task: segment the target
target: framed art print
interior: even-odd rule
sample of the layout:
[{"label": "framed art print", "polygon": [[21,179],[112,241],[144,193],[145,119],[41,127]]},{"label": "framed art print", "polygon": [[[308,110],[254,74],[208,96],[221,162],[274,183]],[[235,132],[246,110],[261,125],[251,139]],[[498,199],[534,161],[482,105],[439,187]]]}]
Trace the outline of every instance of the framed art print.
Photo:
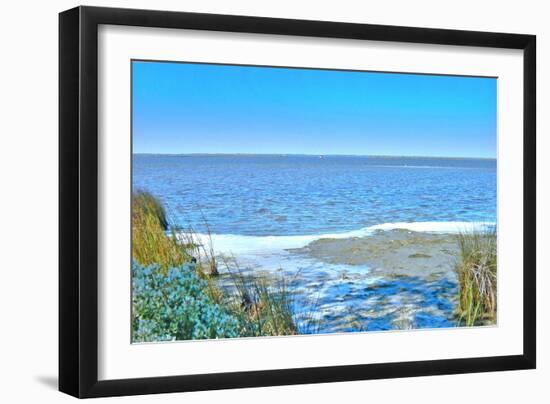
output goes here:
[{"label": "framed art print", "polygon": [[189,13],[80,7],[60,13],[60,389],[77,398],[535,368],[535,36],[524,35]]}]

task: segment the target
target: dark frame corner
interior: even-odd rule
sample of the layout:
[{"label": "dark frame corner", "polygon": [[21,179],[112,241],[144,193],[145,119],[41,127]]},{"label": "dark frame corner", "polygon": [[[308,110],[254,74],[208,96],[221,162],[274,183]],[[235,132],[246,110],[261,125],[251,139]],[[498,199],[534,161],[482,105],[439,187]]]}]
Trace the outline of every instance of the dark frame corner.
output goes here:
[{"label": "dark frame corner", "polygon": [[[536,83],[536,36],[528,35],[403,27],[332,22],[190,13],[89,7],[78,7],[59,14],[59,316],[59,390],[76,397],[95,397],[312,383],[525,369],[536,368]],[[519,49],[524,51],[524,266],[523,270],[524,290],[523,312],[524,318],[523,355],[475,358],[262,371],[98,381],[97,334],[98,293],[97,274],[98,165],[97,124],[97,32],[99,24],[173,28],[302,36]]]}]

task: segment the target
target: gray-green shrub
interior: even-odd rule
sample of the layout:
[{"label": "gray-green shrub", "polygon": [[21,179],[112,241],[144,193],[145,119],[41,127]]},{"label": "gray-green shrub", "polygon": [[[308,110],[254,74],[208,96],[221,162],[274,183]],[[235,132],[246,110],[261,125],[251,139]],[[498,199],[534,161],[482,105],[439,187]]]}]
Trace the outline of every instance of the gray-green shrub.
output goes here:
[{"label": "gray-green shrub", "polygon": [[208,283],[197,275],[194,264],[190,263],[170,268],[165,275],[156,265],[145,266],[132,262],[132,341],[137,342],[146,342],[197,339],[216,338],[227,338],[239,336],[239,325],[237,319],[212,300],[207,293]]}]

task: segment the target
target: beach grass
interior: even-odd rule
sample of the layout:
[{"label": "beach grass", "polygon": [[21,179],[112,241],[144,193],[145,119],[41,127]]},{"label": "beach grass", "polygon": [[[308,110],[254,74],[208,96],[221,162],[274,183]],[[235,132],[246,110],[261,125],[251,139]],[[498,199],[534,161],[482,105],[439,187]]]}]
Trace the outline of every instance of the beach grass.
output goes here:
[{"label": "beach grass", "polygon": [[289,283],[283,276],[279,278],[271,277],[261,274],[253,276],[244,272],[234,257],[222,257],[223,262],[237,297],[234,301],[233,311],[241,317],[242,335],[247,336],[270,336],[293,335],[297,334],[297,327],[293,307],[293,296],[289,289]]},{"label": "beach grass", "polygon": [[[132,199],[132,242],[133,278],[141,279],[133,287],[133,333],[135,342],[153,342],[159,340],[293,335],[297,333],[292,297],[285,279],[273,279],[264,275],[258,276],[246,275],[235,258],[223,258],[227,274],[223,278],[229,281],[230,287],[221,287],[219,283],[218,260],[215,254],[209,227],[206,239],[198,237],[192,229],[182,230],[169,224],[165,208],[155,196],[145,191],[134,192]],[[214,313],[210,316],[202,316],[203,312]]]},{"label": "beach grass", "polygon": [[492,324],[496,323],[497,303],[497,240],[496,229],[486,231],[472,231],[458,234],[457,239],[459,246],[459,259],[456,266],[459,288],[459,300],[457,310],[459,324],[468,326]]},{"label": "beach grass", "polygon": [[148,214],[152,215],[158,219],[159,223],[163,230],[167,230],[169,224],[167,219],[166,210],[162,204],[155,196],[148,192],[139,190],[134,192],[132,196],[132,201],[133,205],[139,207],[143,210]]},{"label": "beach grass", "polygon": [[170,267],[176,267],[191,261],[192,257],[189,253],[187,248],[179,243],[175,237],[167,236],[168,222],[165,210],[161,202],[150,193],[142,191],[133,193],[132,200],[132,256],[135,261],[142,265],[147,265],[156,264],[165,274]]}]

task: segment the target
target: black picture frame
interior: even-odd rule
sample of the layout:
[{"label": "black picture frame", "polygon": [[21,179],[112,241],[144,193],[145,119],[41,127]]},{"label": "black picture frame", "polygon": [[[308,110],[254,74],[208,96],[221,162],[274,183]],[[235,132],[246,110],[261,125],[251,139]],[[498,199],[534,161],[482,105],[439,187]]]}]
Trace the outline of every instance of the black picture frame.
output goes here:
[{"label": "black picture frame", "polygon": [[[59,14],[59,390],[80,398],[283,385],[495,371],[536,368],[536,67],[536,36],[528,35],[450,30],[255,17],[109,8],[77,7]],[[98,375],[98,77],[98,28],[99,24],[187,29],[381,41],[519,49],[523,50],[524,70],[523,109],[524,169],[523,252],[523,355],[472,358],[257,371],[98,381]]]}]

